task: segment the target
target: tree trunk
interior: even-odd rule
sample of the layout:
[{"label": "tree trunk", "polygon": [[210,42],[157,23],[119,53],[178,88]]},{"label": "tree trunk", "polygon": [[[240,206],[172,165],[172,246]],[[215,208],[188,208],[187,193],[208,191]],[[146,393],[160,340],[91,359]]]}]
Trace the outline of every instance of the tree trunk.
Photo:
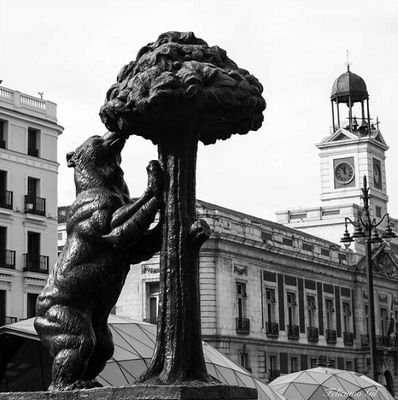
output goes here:
[{"label": "tree trunk", "polygon": [[161,217],[163,221],[162,248],[160,258],[160,306],[156,347],[150,367],[142,379],[145,382],[171,384],[197,380],[206,382],[210,380],[206,370],[202,349],[200,315],[199,272],[199,248],[209,235],[207,224],[196,221],[196,199],[195,194],[196,160],[198,137],[190,132],[185,132],[174,141],[163,140],[158,144],[159,160],[165,172],[164,208]]}]

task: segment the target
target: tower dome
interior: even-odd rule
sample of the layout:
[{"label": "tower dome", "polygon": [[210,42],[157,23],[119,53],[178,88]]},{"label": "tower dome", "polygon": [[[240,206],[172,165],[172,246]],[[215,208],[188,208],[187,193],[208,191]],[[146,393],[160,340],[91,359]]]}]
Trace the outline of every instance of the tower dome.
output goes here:
[{"label": "tower dome", "polygon": [[339,76],[335,81],[332,88],[331,99],[336,101],[339,103],[350,103],[361,102],[368,99],[368,94],[366,85],[364,80],[359,76],[353,73],[348,69],[345,73]]}]

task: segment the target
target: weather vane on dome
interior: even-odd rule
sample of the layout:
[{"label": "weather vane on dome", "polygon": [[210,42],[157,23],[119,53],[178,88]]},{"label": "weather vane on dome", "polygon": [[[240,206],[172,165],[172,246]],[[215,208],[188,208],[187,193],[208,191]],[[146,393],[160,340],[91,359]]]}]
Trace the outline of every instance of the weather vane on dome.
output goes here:
[{"label": "weather vane on dome", "polygon": [[347,70],[349,73],[350,69],[350,65],[352,64],[349,60],[349,50],[346,50],[346,55],[347,60],[346,62]]}]

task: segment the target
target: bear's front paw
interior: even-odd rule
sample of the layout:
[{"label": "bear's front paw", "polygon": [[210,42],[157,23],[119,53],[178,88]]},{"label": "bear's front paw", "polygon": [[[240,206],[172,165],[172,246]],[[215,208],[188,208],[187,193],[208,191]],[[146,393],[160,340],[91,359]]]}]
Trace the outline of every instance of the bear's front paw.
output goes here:
[{"label": "bear's front paw", "polygon": [[148,189],[153,196],[157,198],[161,198],[162,193],[163,189],[163,171],[160,164],[157,160],[153,160],[149,162],[147,167],[148,179]]}]

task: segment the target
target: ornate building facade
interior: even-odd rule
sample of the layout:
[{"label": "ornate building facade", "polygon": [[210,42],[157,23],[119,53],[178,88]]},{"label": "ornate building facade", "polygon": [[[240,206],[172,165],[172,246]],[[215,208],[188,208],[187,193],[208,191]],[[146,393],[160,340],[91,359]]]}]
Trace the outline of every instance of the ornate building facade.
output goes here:
[{"label": "ornate building facade", "polygon": [[55,103],[0,86],[0,325],[33,316],[35,312],[36,298],[46,283],[49,266],[56,262],[57,208],[57,140],[63,129],[57,122],[57,111]]},{"label": "ornate building facade", "polygon": [[[285,374],[323,364],[338,368],[369,373],[369,351],[367,331],[367,315],[368,311],[365,266],[362,260],[357,264],[355,253],[344,250],[333,242],[268,221],[198,200],[198,214],[208,222],[212,231],[212,236],[204,245],[200,254],[200,274],[202,333],[205,340],[239,364],[250,370],[258,378],[269,381],[280,374]],[[398,344],[396,337],[398,318],[398,278],[397,271],[398,263],[394,255],[381,249],[375,259],[375,299],[377,347],[380,354],[379,365],[380,381],[398,376]],[[147,262],[132,267],[116,309],[117,314],[155,323],[157,316],[159,285],[159,258],[155,257]]]}]

